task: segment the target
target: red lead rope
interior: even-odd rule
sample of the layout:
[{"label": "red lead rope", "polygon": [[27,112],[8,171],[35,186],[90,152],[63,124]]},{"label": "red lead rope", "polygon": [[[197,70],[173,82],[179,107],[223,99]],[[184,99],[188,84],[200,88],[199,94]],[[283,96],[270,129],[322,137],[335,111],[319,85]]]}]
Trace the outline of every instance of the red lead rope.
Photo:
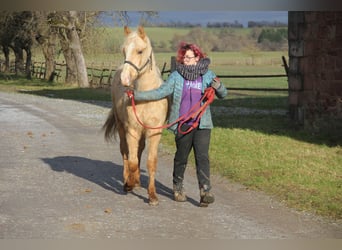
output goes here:
[{"label": "red lead rope", "polygon": [[[214,101],[215,95],[215,90],[213,87],[209,87],[205,90],[204,94],[200,100],[194,105],[191,108],[188,112],[180,117],[175,121],[174,122],[157,127],[152,127],[145,124],[141,121],[137,115],[135,102],[133,92],[134,91],[130,90],[126,91],[127,96],[131,99],[131,103],[132,105],[133,111],[137,120],[144,128],[151,129],[158,129],[167,128],[179,122],[178,131],[178,132],[182,134],[186,134],[188,133],[198,126],[200,118],[201,118],[209,104],[210,104]],[[192,126],[190,127],[185,131],[181,131],[181,128],[184,123],[191,119],[195,119],[195,120]],[[203,103],[202,107],[201,103]]]}]

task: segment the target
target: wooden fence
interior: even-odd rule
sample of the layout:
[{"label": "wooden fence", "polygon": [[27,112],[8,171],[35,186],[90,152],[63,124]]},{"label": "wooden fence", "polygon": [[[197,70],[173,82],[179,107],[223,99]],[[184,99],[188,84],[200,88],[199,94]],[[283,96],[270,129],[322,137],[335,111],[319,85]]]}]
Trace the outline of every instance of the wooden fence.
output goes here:
[{"label": "wooden fence", "polygon": [[[87,68],[89,83],[91,87],[108,88],[115,73],[116,65],[112,65],[98,64],[91,63]],[[218,75],[218,77],[223,79],[226,78],[265,78],[288,77],[288,66],[285,58],[283,55],[282,60],[285,74],[261,75]],[[46,69],[45,62],[32,62],[32,68],[31,72],[34,77],[42,79],[45,79]],[[66,65],[63,61],[62,63],[56,63],[55,67],[55,71],[53,76],[53,80],[58,81],[64,76],[65,78]],[[175,70],[176,62],[175,57],[171,57],[170,69],[166,69],[167,63],[165,62],[161,70],[162,78],[165,79],[169,74]],[[288,91],[288,88],[242,88],[230,87],[226,89],[234,90],[273,91]]]},{"label": "wooden fence", "polygon": [[[219,78],[267,78],[288,77],[288,65],[284,56],[282,56],[282,60],[284,69],[285,70],[285,74],[281,74],[265,75],[218,75]],[[230,87],[226,89],[234,90],[259,91],[288,91],[288,88],[244,88]]]},{"label": "wooden fence", "polygon": [[[87,68],[88,78],[90,86],[95,87],[109,87],[112,79],[116,70],[116,65],[108,64],[100,64],[90,63]],[[41,79],[45,79],[46,73],[46,69],[45,62],[35,62],[32,64],[32,68],[31,72],[32,76]],[[53,80],[58,81],[63,77],[65,77],[66,65],[63,61],[62,63],[56,63],[54,75]],[[163,75],[171,71],[169,70],[165,70],[166,64],[165,62],[164,64],[162,72]]]},{"label": "wooden fence", "polygon": [[[89,84],[93,87],[104,87],[109,86],[112,79],[115,71],[114,66],[110,65],[99,64],[95,64],[91,63],[87,69]],[[31,71],[33,76],[40,79],[45,79],[46,73],[46,69],[45,62],[34,62],[32,65],[32,69]],[[66,71],[66,65],[63,61],[62,63],[55,63],[55,70],[54,74],[53,79],[58,82],[63,77],[65,77]]]},{"label": "wooden fence", "polygon": [[[285,74],[262,75],[218,75],[216,76],[222,79],[227,78],[275,78],[282,77],[280,78],[288,77],[288,70],[289,70],[287,62],[285,57],[283,56],[282,55],[282,60],[285,73]],[[243,87],[239,88],[235,87],[230,87],[226,89],[232,90],[253,91],[288,91],[288,88],[249,88]],[[164,63],[162,74],[165,73],[170,73],[174,71],[176,66],[176,61],[175,57],[171,57],[171,66],[170,70],[165,70],[166,63]]]}]

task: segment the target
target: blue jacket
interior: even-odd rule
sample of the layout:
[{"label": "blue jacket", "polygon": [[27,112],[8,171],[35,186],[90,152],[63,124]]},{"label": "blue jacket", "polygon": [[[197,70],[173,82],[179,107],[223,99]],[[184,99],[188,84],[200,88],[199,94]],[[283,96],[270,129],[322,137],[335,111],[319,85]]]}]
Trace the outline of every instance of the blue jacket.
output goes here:
[{"label": "blue jacket", "polygon": [[[172,94],[172,102],[171,109],[168,122],[171,123],[178,119],[184,81],[184,78],[176,71],[171,73],[166,82],[165,82],[158,88],[153,90],[147,91],[134,91],[134,97],[136,101],[140,101],[157,100],[164,98]],[[213,124],[211,115],[210,106],[208,106],[200,120],[199,127],[201,129],[213,129]],[[211,86],[212,81],[216,76],[210,69],[203,75],[202,94],[207,87]],[[224,98],[227,94],[227,90],[223,84],[220,84],[219,88],[215,91],[217,98]],[[168,128],[175,133],[177,133],[177,123]]]}]

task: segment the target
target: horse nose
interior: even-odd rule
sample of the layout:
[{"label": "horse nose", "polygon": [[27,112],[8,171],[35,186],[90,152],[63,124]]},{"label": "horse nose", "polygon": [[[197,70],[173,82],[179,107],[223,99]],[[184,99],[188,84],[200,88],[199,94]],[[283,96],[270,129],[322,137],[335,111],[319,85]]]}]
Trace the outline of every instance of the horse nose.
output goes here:
[{"label": "horse nose", "polygon": [[130,78],[129,74],[126,74],[122,73],[121,76],[121,82],[123,86],[129,86],[130,84]]}]

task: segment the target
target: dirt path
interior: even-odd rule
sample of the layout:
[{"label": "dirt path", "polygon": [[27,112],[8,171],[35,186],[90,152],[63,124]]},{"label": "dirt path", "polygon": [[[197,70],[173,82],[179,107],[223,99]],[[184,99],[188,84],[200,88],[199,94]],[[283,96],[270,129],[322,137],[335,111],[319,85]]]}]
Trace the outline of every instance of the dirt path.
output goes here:
[{"label": "dirt path", "polygon": [[117,145],[106,143],[100,130],[109,109],[103,105],[47,98],[21,94],[0,93],[0,223],[0,239],[73,239],[84,238],[95,239],[112,238],[125,239],[136,238],[140,239],[149,238],[185,239],[198,238],[252,239],[291,238],[342,238],[342,225],[338,223],[330,223],[321,218],[289,209],[265,195],[247,190],[217,176],[213,176],[213,191],[216,196],[216,202],[207,208],[199,208],[197,182],[192,168],[187,169],[185,186],[189,199],[186,203],[177,203],[173,201],[171,188],[172,160],[173,155],[161,152],[157,175],[157,189],[160,201],[159,207],[148,206],[146,192],[147,178],[146,167],[142,164],[142,188],[128,195],[122,192],[122,163]]}]

